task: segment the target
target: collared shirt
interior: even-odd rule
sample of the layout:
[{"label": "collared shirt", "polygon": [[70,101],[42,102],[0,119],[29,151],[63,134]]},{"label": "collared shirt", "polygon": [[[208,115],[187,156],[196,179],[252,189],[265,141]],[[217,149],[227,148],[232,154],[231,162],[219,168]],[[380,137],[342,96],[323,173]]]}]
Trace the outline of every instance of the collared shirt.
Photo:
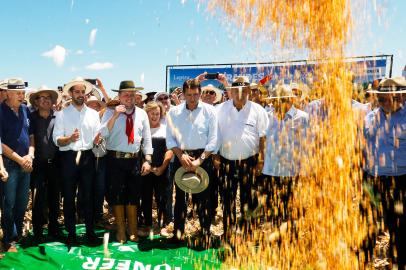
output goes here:
[{"label": "collared shirt", "polygon": [[104,114],[102,119],[101,134],[103,138],[104,136],[107,140],[106,146],[107,150],[124,152],[129,153],[136,153],[140,151],[142,142],[142,150],[145,155],[152,155],[153,151],[151,138],[151,134],[149,122],[147,114],[144,110],[139,108],[135,106],[135,111],[133,116],[134,138],[134,143],[128,145],[128,137],[126,134],[126,121],[127,117],[122,113],[117,118],[111,131],[109,131],[107,126],[108,122],[113,115],[115,110],[108,109]]},{"label": "collared shirt", "polygon": [[241,160],[246,159],[258,153],[259,151],[259,143],[260,137],[265,137],[268,124],[268,117],[264,108],[258,104],[248,100],[241,110],[238,111],[234,105],[232,100],[229,100],[216,107],[219,126],[219,135],[218,146],[220,155],[229,160]]},{"label": "collared shirt", "polygon": [[47,118],[43,118],[37,110],[31,114],[31,124],[30,128],[32,133],[34,137],[35,149],[35,154],[36,160],[42,160],[53,159],[58,148],[54,143],[52,137],[55,121],[55,116],[52,110]]},{"label": "collared shirt", "polygon": [[31,135],[30,130],[30,114],[28,109],[26,105],[22,104],[20,105],[19,110],[18,117],[16,113],[4,102],[0,104],[0,136],[2,139],[2,143],[6,145],[14,151],[20,156],[24,156],[28,154],[29,146],[30,144],[29,135]]},{"label": "collared shirt", "polygon": [[355,100],[352,100],[352,107],[354,110],[358,110],[366,114],[370,112],[371,111],[370,104],[371,103],[368,103],[364,104],[359,102]]},{"label": "collared shirt", "polygon": [[267,131],[266,149],[263,174],[273,176],[295,176],[299,174],[300,170],[301,162],[305,160],[303,147],[306,142],[306,137],[309,119],[309,115],[305,112],[298,109],[293,106],[285,115],[284,120],[278,120],[274,113],[270,111],[270,118],[269,127]]},{"label": "collared shirt", "polygon": [[192,111],[186,108],[186,102],[171,108],[166,118],[167,122],[166,142],[168,150],[177,147],[183,150],[190,150],[205,149],[205,151],[215,152],[217,145],[217,118],[214,106],[199,101],[197,108]]},{"label": "collared shirt", "polygon": [[59,147],[59,151],[69,151],[67,150],[80,151],[89,150],[93,148],[93,142],[100,128],[100,120],[98,112],[84,105],[80,112],[71,104],[66,108],[56,114],[55,124],[54,128],[53,137],[54,143],[58,146],[57,141],[59,138],[69,136],[74,133],[75,129],[78,129],[79,133],[79,140],[76,141],[65,146]]},{"label": "collared shirt", "polygon": [[366,139],[366,147],[365,151],[366,161],[366,169],[369,174],[373,176],[393,176],[406,175],[406,107],[404,107],[398,111],[387,116],[379,106],[365,117],[364,135]]}]

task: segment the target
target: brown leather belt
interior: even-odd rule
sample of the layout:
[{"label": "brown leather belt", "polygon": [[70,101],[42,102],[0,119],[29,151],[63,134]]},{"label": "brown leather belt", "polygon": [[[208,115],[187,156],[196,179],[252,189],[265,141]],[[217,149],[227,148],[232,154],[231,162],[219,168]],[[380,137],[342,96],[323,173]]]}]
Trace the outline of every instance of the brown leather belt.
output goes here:
[{"label": "brown leather belt", "polygon": [[139,157],[138,152],[136,153],[123,152],[117,151],[108,151],[108,155],[109,155],[115,158],[120,159],[135,159]]}]

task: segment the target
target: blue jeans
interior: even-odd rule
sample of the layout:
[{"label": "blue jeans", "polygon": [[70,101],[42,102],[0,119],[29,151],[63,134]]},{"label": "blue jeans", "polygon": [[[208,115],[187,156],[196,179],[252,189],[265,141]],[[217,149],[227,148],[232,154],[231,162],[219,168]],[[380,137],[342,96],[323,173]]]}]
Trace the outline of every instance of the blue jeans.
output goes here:
[{"label": "blue jeans", "polygon": [[30,174],[23,171],[21,167],[15,162],[5,158],[4,163],[5,167],[9,174],[8,182],[1,182],[2,217],[3,241],[5,243],[10,243],[18,237],[22,236],[23,221],[28,202],[30,183]]}]

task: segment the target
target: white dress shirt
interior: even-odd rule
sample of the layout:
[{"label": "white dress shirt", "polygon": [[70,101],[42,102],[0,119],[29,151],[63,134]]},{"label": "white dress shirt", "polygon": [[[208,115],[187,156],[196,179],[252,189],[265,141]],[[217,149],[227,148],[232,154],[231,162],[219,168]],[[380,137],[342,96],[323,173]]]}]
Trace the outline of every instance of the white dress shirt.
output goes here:
[{"label": "white dress shirt", "polygon": [[281,121],[277,119],[273,112],[270,112],[270,117],[269,127],[267,131],[266,149],[263,174],[273,176],[279,176],[286,177],[299,175],[300,169],[300,162],[305,160],[303,146],[306,141],[306,131],[308,126],[309,116],[306,112],[299,110],[292,106],[290,110],[285,115],[284,119]]},{"label": "white dress shirt", "polygon": [[142,143],[142,150],[145,155],[152,155],[153,151],[151,137],[151,133],[150,129],[149,120],[146,112],[142,109],[135,107],[135,111],[133,116],[134,138],[134,144],[128,144],[128,137],[126,134],[126,121],[127,117],[122,113],[117,118],[111,131],[108,130],[107,125],[108,122],[113,115],[114,114],[114,110],[107,109],[105,113],[102,118],[101,135],[107,139],[106,146],[107,150],[124,152],[129,153],[137,153],[141,148],[141,141]]},{"label": "white dress shirt", "polygon": [[229,160],[239,160],[246,159],[258,153],[259,151],[259,141],[261,137],[265,137],[268,124],[268,117],[265,109],[258,104],[251,101],[247,101],[243,108],[239,111],[235,108],[232,99],[221,104],[216,107],[219,126],[218,145],[220,155]]},{"label": "white dress shirt", "polygon": [[59,146],[59,151],[66,151],[70,150],[77,151],[81,151],[88,150],[93,148],[93,142],[100,128],[100,120],[98,112],[84,105],[80,112],[71,104],[66,108],[61,111],[56,113],[55,123],[54,127],[53,136],[54,143],[58,146],[57,140],[62,137],[70,136],[77,128],[79,132],[79,139],[75,142],[73,142],[65,146]]},{"label": "white dress shirt", "polygon": [[205,149],[205,151],[214,152],[217,147],[217,119],[214,106],[199,101],[197,108],[191,111],[186,108],[186,102],[171,108],[166,118],[167,122],[166,142],[168,150],[177,147],[183,150],[190,150]]}]

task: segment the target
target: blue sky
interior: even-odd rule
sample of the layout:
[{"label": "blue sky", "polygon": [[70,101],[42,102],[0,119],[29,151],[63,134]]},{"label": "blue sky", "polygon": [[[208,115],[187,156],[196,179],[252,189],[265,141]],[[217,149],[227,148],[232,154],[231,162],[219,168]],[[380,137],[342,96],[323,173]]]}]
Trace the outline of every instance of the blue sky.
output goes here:
[{"label": "blue sky", "polygon": [[[172,64],[193,64],[243,62],[264,62],[285,59],[303,59],[303,54],[295,52],[283,53],[279,50],[273,50],[271,46],[262,46],[258,49],[255,43],[241,35],[225,19],[207,13],[204,1],[180,0],[173,1],[135,0],[1,0],[2,13],[0,27],[2,38],[0,45],[0,78],[19,76],[30,82],[33,87],[43,84],[54,87],[67,82],[75,76],[100,77],[107,89],[116,88],[121,80],[131,79],[148,90],[163,90],[165,86],[165,66]],[[393,75],[400,75],[406,61],[406,0],[370,0],[367,8],[357,12],[354,16],[357,20],[353,43],[348,48],[347,56],[378,54],[394,54]],[[90,33],[95,33],[93,42]]]}]

